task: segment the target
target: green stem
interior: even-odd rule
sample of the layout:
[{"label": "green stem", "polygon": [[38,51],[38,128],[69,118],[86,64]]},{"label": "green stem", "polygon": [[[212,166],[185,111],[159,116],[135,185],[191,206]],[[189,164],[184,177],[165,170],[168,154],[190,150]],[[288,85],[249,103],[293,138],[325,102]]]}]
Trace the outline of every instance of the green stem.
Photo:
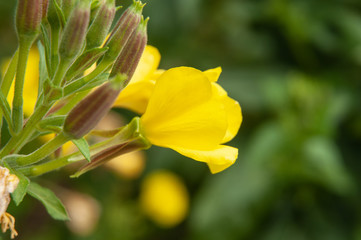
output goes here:
[{"label": "green stem", "polygon": [[56,71],[54,78],[53,78],[52,82],[56,87],[60,87],[71,62],[69,59],[61,59]]},{"label": "green stem", "polygon": [[17,135],[11,138],[4,148],[1,150],[0,154],[0,158],[2,158],[7,155],[11,153],[16,153],[26,144],[28,140],[36,129],[36,125],[39,123],[49,110],[51,106],[52,105],[40,105],[31,116],[22,131]]},{"label": "green stem", "polygon": [[35,151],[28,155],[24,156],[19,156],[16,160],[17,165],[20,166],[30,165],[40,161],[48,156],[52,153],[54,152],[65,143],[70,140],[70,138],[62,133],[61,133],[54,138]]},{"label": "green stem", "polygon": [[102,61],[95,69],[94,71],[93,71],[89,74],[72,82],[65,86],[64,91],[64,95],[66,96],[71,94],[75,92],[83,87],[92,80],[108,69],[110,67],[109,66],[113,63],[109,62]]},{"label": "green stem", "polygon": [[58,50],[59,46],[59,42],[60,28],[55,28],[57,29],[51,29],[51,68],[50,66],[51,72],[49,72],[50,77],[51,76],[53,76],[58,66],[59,59]]},{"label": "green stem", "polygon": [[[148,140],[141,135],[139,131],[139,118],[134,118],[130,123],[123,128],[113,137],[109,139],[99,143],[95,144],[90,147],[90,151],[92,158],[92,162],[88,163],[83,169],[78,172],[78,175],[103,163],[111,158],[112,158],[130,151],[135,151],[149,148],[151,145]],[[84,160],[83,156],[79,151],[70,155],[59,158],[42,164],[19,169],[22,173],[29,177],[38,176],[55,170],[75,162]]]},{"label": "green stem", "polygon": [[[20,172],[29,177],[33,177],[41,175],[45,173],[53,171],[72,163],[77,162],[75,161],[68,161],[76,155],[82,155],[79,153],[75,153],[70,155],[62,157],[46,163],[34,166],[19,169]],[[80,158],[81,161],[85,158]]]},{"label": "green stem", "polygon": [[15,133],[19,133],[22,128],[23,124],[23,91],[25,75],[27,61],[30,49],[33,42],[33,38],[20,37],[19,44],[19,53],[17,69],[15,83],[13,103],[12,116],[13,125]]}]

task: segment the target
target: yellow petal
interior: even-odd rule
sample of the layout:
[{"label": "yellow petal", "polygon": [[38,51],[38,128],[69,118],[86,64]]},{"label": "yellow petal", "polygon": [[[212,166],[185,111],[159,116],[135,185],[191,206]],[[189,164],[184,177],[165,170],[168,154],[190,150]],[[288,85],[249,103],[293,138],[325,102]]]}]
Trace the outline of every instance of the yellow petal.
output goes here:
[{"label": "yellow petal", "polygon": [[218,84],[212,82],[212,86],[214,97],[220,101],[221,101],[224,107],[226,113],[227,121],[228,124],[227,131],[222,141],[222,143],[228,142],[229,141],[233,139],[238,132],[239,129],[242,122],[242,117],[241,108],[238,102],[228,96],[226,91]]},{"label": "yellow petal", "polygon": [[[29,55],[27,63],[24,84],[24,90],[23,94],[24,100],[23,106],[24,114],[28,116],[30,116],[33,112],[34,108],[37,98],[38,90],[39,68],[39,54],[36,48],[32,48],[29,53]],[[12,106],[12,104],[14,93],[14,80],[13,83],[11,87],[7,98],[10,105]]]},{"label": "yellow petal", "polygon": [[226,133],[222,141],[222,143],[228,142],[229,141],[233,139],[236,135],[237,134],[240,127],[243,119],[242,115],[241,108],[238,102],[231,98],[227,96],[226,96],[222,98],[222,100],[226,113],[227,120],[228,124]]},{"label": "yellow petal", "polygon": [[218,79],[222,71],[222,68],[220,67],[216,67],[218,68],[211,69],[204,71],[204,75],[205,73],[209,80],[209,81],[213,82],[217,82]]},{"label": "yellow petal", "polygon": [[116,107],[126,108],[131,110],[140,114],[144,113],[149,101],[149,99],[152,93],[154,88],[155,82],[151,80],[147,80],[149,81],[141,81],[134,83],[128,85],[119,95],[114,105]]},{"label": "yellow petal", "polygon": [[138,82],[139,81],[145,80],[152,76],[153,72],[157,69],[161,58],[160,54],[157,48],[153,47],[154,46],[147,45],[143,53],[139,63],[131,80],[129,84]]},{"label": "yellow petal", "polygon": [[183,155],[198,161],[205,162],[207,163],[210,169],[213,174],[222,171],[232,165],[236,160],[238,156],[238,149],[233,147],[222,145],[218,145],[215,149],[207,151],[203,151],[187,149],[173,149]]},{"label": "yellow petal", "polygon": [[212,96],[212,88],[210,83],[206,76],[200,71],[193,68],[183,67],[171,69],[162,74],[157,81],[152,95],[145,113],[141,118],[145,136],[147,137],[152,144],[164,147],[173,147],[188,148],[204,150],[211,149],[217,146],[224,137],[227,126],[227,121],[223,105]]}]

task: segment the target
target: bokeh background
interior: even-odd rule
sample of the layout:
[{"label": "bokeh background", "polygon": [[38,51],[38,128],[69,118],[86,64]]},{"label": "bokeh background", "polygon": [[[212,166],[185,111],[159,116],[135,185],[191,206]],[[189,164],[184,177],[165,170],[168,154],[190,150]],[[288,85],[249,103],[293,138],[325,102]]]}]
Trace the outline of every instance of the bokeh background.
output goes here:
[{"label": "bokeh background", "polygon": [[[204,70],[220,66],[224,69],[219,82],[242,107],[244,119],[238,136],[229,144],[239,148],[239,158],[233,166],[221,173],[212,175],[204,164],[186,158],[170,150],[153,147],[146,152],[117,161],[123,163],[97,169],[77,179],[69,179],[70,169],[45,175],[38,181],[49,185],[63,201],[70,212],[73,222],[64,223],[50,218],[40,203],[28,196],[19,208],[11,204],[9,210],[16,218],[16,227],[20,234],[18,238],[28,240],[59,239],[155,239],[234,240],[238,239],[275,240],[330,240],[361,239],[361,72],[361,1],[354,0],[149,0],[144,10],[145,16],[150,16],[149,29],[149,44],[157,47],[162,55],[160,67],[165,69],[185,65]],[[10,57],[16,47],[16,38],[13,25],[15,1],[0,1],[0,56],[2,60]],[[118,109],[116,119],[120,116],[126,121],[132,114]],[[126,7],[131,1],[120,1]]]}]

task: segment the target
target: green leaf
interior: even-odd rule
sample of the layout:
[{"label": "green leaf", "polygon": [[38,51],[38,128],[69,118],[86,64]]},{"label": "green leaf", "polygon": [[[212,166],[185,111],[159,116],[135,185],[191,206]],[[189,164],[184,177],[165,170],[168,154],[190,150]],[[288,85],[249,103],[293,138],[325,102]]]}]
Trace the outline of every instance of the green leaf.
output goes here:
[{"label": "green leaf", "polygon": [[38,41],[37,45],[39,53],[39,85],[37,86],[40,86],[38,90],[38,94],[37,98],[39,99],[40,96],[42,92],[43,91],[42,86],[44,86],[44,83],[48,77],[48,73],[46,59],[45,49],[41,42],[42,41]]},{"label": "green leaf", "polygon": [[13,125],[11,119],[11,109],[9,104],[3,93],[0,90],[0,101],[1,101],[0,105],[1,111],[4,117],[7,122],[9,128],[12,133],[13,129]]},{"label": "green leaf", "polygon": [[12,198],[17,206],[22,202],[24,197],[25,197],[28,187],[30,183],[30,180],[21,173],[14,169],[10,167],[8,163],[4,162],[4,166],[9,169],[11,173],[16,175],[19,179],[19,183],[17,187],[13,193],[11,194],[12,196]]},{"label": "green leaf", "polygon": [[42,202],[50,216],[58,220],[69,220],[68,214],[67,213],[62,203],[61,202],[52,191],[37,184],[33,182],[31,182],[28,188],[28,194]]},{"label": "green leaf", "polygon": [[59,20],[61,24],[61,25],[63,29],[66,23],[65,17],[63,12],[57,1],[53,0],[53,3],[55,7],[56,12],[59,18]]},{"label": "green leaf", "polygon": [[72,141],[77,147],[82,154],[88,162],[92,161],[90,159],[90,153],[89,146],[87,142],[84,138],[79,138],[81,139],[72,140]]}]

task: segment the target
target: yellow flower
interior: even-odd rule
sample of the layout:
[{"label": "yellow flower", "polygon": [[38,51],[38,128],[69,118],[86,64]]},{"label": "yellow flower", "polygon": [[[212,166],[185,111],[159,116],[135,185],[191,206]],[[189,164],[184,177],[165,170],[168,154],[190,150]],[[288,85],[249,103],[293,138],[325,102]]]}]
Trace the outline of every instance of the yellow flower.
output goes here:
[{"label": "yellow flower", "polygon": [[181,154],[199,161],[207,163],[212,173],[216,173],[225,169],[234,163],[238,155],[238,149],[228,146],[220,145],[230,140],[236,135],[242,121],[241,109],[238,102],[228,97],[225,90],[215,83],[222,69],[218,68],[202,72],[196,69],[187,67],[177,67],[169,70],[163,73],[156,81],[155,86],[144,114],[142,115],[141,120],[144,136],[153,144],[159,146],[173,149]]},{"label": "yellow flower", "polygon": [[202,72],[196,69],[184,67],[176,68],[166,71],[157,69],[160,59],[160,55],[157,49],[151,46],[147,46],[134,75],[128,86],[121,92],[114,106],[127,108],[141,114],[145,114],[141,117],[145,135],[152,144],[172,149],[184,155],[199,161],[207,163],[212,173],[220,172],[234,163],[238,154],[238,149],[220,144],[230,141],[237,133],[242,121],[241,109],[238,102],[229,97],[224,89],[216,83],[221,73],[220,67]]},{"label": "yellow flower", "polygon": [[146,177],[142,183],[140,195],[140,203],[143,210],[147,216],[151,218],[154,222],[163,227],[172,227],[184,220],[188,212],[189,206],[189,196],[186,188],[181,179],[171,172],[163,170],[152,173]]}]

